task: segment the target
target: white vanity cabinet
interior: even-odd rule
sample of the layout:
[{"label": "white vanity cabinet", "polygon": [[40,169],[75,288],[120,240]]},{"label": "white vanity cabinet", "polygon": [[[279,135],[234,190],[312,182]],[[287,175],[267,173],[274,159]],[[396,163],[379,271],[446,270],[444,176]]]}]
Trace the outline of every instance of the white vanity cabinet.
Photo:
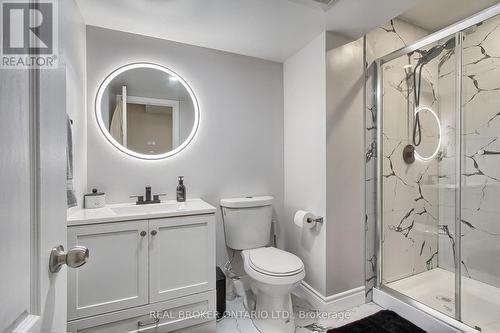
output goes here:
[{"label": "white vanity cabinet", "polygon": [[149,271],[150,301],[157,302],[210,290],[215,289],[215,237],[214,223],[208,223],[209,216],[189,216],[184,217],[150,220],[149,227],[151,236],[149,244],[149,261],[150,267]]},{"label": "white vanity cabinet", "polygon": [[[205,209],[184,209],[179,212],[160,213],[122,216],[120,221],[115,213],[112,219],[100,218],[87,219],[75,218],[68,222],[68,247],[79,245],[86,246],[90,252],[89,261],[82,267],[68,271],[68,332],[103,332],[196,332],[200,330],[204,332],[214,332],[215,328],[215,208],[205,203]],[[162,313],[167,315],[154,316],[150,313]]]},{"label": "white vanity cabinet", "polygon": [[149,300],[148,289],[148,221],[129,221],[68,227],[68,247],[82,245],[87,247],[91,254],[88,263],[78,269],[68,270],[68,320],[90,316],[147,304]]}]

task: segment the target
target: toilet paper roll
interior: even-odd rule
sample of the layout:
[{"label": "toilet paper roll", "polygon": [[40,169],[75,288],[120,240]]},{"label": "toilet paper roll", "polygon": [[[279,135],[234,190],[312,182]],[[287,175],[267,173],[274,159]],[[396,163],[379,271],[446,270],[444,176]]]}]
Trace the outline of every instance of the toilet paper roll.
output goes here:
[{"label": "toilet paper roll", "polygon": [[315,219],[315,215],[307,211],[299,210],[295,213],[294,219],[294,223],[298,226],[302,228],[306,228],[308,229],[313,228],[316,223],[317,222],[311,221],[313,222],[308,222],[308,219],[312,220]]}]

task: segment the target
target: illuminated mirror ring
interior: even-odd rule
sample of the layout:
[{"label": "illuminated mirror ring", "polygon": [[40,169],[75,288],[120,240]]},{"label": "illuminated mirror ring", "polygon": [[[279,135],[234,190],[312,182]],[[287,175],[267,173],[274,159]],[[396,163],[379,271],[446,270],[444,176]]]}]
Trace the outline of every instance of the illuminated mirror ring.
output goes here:
[{"label": "illuminated mirror ring", "polygon": [[[109,142],[115,147],[126,154],[138,158],[148,160],[157,160],[166,158],[175,155],[184,149],[193,139],[199,127],[200,113],[197,99],[193,91],[187,82],[180,76],[169,68],[157,64],[142,62],[136,62],[120,67],[115,70],[105,78],[99,87],[95,101],[95,112],[96,120],[102,133]],[[125,147],[115,139],[107,128],[102,115],[101,105],[104,93],[112,81],[119,75],[129,70],[141,68],[152,69],[162,71],[182,84],[190,96],[194,109],[194,119],[192,128],[188,136],[180,145],[169,151],[164,153],[152,155],[144,154],[134,151]]]},{"label": "illuminated mirror ring", "polygon": [[427,111],[431,113],[435,119],[438,126],[439,134],[439,140],[436,148],[432,155],[428,157],[424,157],[418,154],[417,150],[415,148],[415,156],[419,159],[425,161],[432,160],[438,153],[440,149],[441,145],[442,133],[441,124],[439,119],[437,115],[431,108],[425,106],[421,106],[415,109],[415,117],[419,112],[423,111]]}]

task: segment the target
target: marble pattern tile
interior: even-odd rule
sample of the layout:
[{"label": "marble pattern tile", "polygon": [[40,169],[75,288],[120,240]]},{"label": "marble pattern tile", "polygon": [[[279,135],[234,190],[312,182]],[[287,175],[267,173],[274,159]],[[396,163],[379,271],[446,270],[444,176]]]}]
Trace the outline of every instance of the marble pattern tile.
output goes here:
[{"label": "marble pattern tile", "polygon": [[[500,26],[500,17],[496,17],[466,30],[463,45],[463,146],[464,150],[462,175],[462,223],[461,227],[462,247],[462,275],[495,286],[500,288],[500,266],[491,264],[496,261],[500,252],[500,208],[498,204],[500,197]],[[444,189],[440,195],[440,229],[439,266],[454,272],[455,252],[453,248],[455,235],[455,215],[451,210],[455,204],[453,195],[456,189]],[[454,166],[442,165],[439,172],[450,178],[455,178]],[[439,184],[444,186],[449,184],[444,176]],[[450,145],[447,152],[453,152],[455,147]],[[456,163],[456,159],[453,155],[450,162]],[[453,130],[451,135],[455,135]]]},{"label": "marble pattern tile", "polygon": [[[344,311],[336,312],[332,312],[327,315],[315,310],[303,300],[292,295],[292,299],[294,306],[294,312],[296,329],[294,333],[310,333],[314,332],[321,333],[326,332],[329,328],[339,327],[354,321],[358,320],[382,310],[382,308],[373,303],[369,303]],[[217,333],[260,333],[253,324],[248,314],[244,308],[242,297],[237,297],[235,300],[227,302],[227,312],[232,315],[217,322]]]},{"label": "marble pattern tile", "polygon": [[[375,251],[376,196],[376,182],[377,148],[376,144],[377,134],[377,117],[375,87],[375,75],[374,60],[393,51],[410,44],[414,41],[426,35],[425,31],[400,20],[394,20],[368,33],[365,37],[365,99],[366,103],[365,118],[365,154],[366,158],[365,177],[365,243],[366,253],[365,272],[367,301],[371,300],[373,288],[377,281],[376,270],[377,257]],[[405,208],[402,203],[414,198],[408,193],[413,193],[414,189],[406,184],[404,180],[399,180],[395,170],[384,174],[384,180],[403,191],[409,192],[404,196],[392,196],[402,212]],[[401,87],[402,81],[395,80],[392,86],[395,92],[395,100],[399,102],[402,108],[407,108],[402,98],[405,94]],[[384,157],[384,165],[391,167],[392,159]],[[398,141],[396,136],[391,148],[399,148]],[[404,111],[399,115],[404,117]]]}]

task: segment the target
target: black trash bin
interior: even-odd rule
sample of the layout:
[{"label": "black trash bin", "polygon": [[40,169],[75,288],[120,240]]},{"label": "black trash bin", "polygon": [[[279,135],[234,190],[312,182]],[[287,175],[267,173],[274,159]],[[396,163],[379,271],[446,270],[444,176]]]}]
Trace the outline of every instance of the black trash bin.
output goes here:
[{"label": "black trash bin", "polygon": [[216,269],[216,300],[217,316],[217,320],[222,319],[226,310],[226,277],[221,268],[217,266]]}]

